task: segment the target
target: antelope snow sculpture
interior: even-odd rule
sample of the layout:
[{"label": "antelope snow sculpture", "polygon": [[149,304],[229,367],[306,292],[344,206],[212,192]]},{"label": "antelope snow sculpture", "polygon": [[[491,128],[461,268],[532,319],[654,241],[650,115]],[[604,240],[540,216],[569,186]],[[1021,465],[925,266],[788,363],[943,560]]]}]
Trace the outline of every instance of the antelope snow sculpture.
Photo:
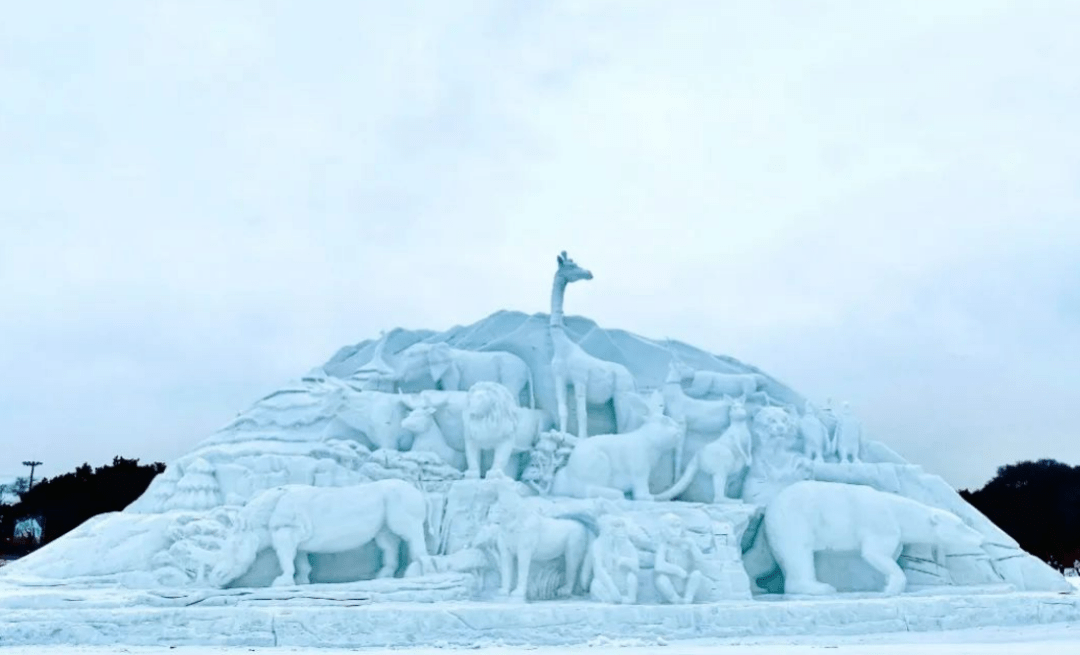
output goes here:
[{"label": "antelope snow sculpture", "polygon": [[447,405],[448,399],[444,398],[436,399],[420,395],[416,397],[403,396],[402,401],[411,411],[401,422],[402,428],[414,435],[411,451],[424,451],[436,454],[448,464],[459,470],[465,469],[465,455],[460,451],[454,449],[448,444],[444,434],[435,417],[436,413]]},{"label": "antelope snow sculpture", "polygon": [[566,334],[563,319],[563,304],[566,286],[573,282],[592,279],[592,273],[580,267],[563,252],[557,257],[558,267],[554,277],[551,301],[550,332],[554,352],[552,363],[558,409],[560,431],[566,432],[568,423],[567,389],[572,386],[576,404],[576,415],[578,436],[583,439],[587,437],[587,403],[601,404],[611,401],[615,412],[616,422],[616,432],[623,432],[628,418],[627,396],[636,390],[633,377],[627,368],[617,363],[602,360],[589,354]]}]

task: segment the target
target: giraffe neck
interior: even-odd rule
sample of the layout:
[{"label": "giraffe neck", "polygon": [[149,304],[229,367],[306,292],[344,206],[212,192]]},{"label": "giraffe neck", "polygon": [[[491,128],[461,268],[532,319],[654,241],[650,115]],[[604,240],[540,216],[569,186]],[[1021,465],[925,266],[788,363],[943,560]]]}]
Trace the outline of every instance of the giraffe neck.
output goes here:
[{"label": "giraffe neck", "polygon": [[556,273],[553,284],[551,299],[551,304],[550,323],[551,327],[563,327],[563,306],[566,286],[567,282],[564,277]]}]

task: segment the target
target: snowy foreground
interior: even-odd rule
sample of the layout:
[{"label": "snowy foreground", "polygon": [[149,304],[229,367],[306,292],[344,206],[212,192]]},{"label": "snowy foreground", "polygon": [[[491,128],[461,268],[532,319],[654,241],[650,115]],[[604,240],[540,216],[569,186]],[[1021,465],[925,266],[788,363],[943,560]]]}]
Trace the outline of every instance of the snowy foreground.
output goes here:
[{"label": "snowy foreground", "polygon": [[[714,654],[791,655],[818,653],[833,653],[837,655],[905,655],[912,652],[921,655],[1075,655],[1080,652],[1080,623],[1014,628],[996,628],[930,633],[906,633],[849,637],[800,637],[683,641],[665,645],[647,644],[635,640],[599,639],[584,645],[569,647],[486,647],[478,650],[493,655],[585,655],[604,655],[610,653],[621,655],[650,655],[658,652],[667,655],[710,655]],[[0,647],[2,655],[103,655],[117,653],[136,655],[237,655],[251,653],[279,654],[290,653],[316,653],[320,655],[338,655],[361,652],[406,652],[412,655],[435,655],[447,653],[449,649],[430,648],[384,649],[358,649],[312,648],[160,646],[155,647],[61,646]]]}]

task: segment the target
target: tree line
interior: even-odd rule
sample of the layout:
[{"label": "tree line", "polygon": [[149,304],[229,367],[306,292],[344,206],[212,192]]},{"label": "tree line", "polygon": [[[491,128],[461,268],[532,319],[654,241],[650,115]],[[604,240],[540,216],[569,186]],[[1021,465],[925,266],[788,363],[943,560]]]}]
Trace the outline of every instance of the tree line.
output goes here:
[{"label": "tree line", "polygon": [[980,489],[974,491],[960,490],[961,496],[1019,543],[1024,550],[1042,559],[1061,572],[1070,569],[1080,571],[1080,466],[1069,466],[1050,458],[1036,461],[1026,461],[1000,467],[995,477]]},{"label": "tree line", "polygon": [[[140,496],[155,476],[165,470],[165,464],[160,462],[141,466],[138,459],[128,459],[118,456],[109,464],[94,468],[86,463],[71,472],[36,482],[28,489],[28,480],[21,478],[4,490],[20,498],[17,503],[0,505],[0,555],[10,556],[23,554],[57,539],[95,515],[121,510]],[[34,520],[41,527],[40,541],[16,533],[16,526],[26,525],[27,520]]]},{"label": "tree line", "polygon": [[[978,490],[960,490],[961,496],[1017,541],[1021,547],[1061,571],[1080,568],[1080,466],[1070,466],[1054,460],[1045,459],[1036,461],[1025,461],[1000,467],[992,480]],[[142,494],[155,476],[166,469],[162,462],[140,466],[138,459],[127,459],[117,456],[110,465],[94,468],[85,463],[72,472],[43,480],[28,490],[25,478],[6,490],[18,496],[19,502],[0,506],[0,555],[20,555],[56,539],[97,514],[122,510]],[[33,518],[41,528],[41,542],[16,535],[16,526]]]}]

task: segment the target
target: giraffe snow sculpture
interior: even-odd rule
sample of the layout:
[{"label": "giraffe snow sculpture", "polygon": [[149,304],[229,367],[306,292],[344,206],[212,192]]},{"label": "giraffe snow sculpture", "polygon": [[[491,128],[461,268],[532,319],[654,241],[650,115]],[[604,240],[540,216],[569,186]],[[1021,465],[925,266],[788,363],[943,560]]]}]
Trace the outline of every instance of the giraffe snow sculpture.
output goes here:
[{"label": "giraffe snow sculpture", "polygon": [[587,353],[566,334],[563,319],[563,305],[566,286],[574,282],[593,279],[592,273],[580,267],[563,252],[557,257],[558,267],[554,277],[551,302],[550,331],[554,352],[552,365],[558,409],[560,431],[566,434],[568,423],[567,390],[572,385],[576,404],[577,435],[583,439],[587,437],[587,404],[601,404],[612,401],[616,420],[616,432],[624,432],[631,412],[627,396],[636,390],[633,377],[626,367],[618,363],[602,360]]}]

